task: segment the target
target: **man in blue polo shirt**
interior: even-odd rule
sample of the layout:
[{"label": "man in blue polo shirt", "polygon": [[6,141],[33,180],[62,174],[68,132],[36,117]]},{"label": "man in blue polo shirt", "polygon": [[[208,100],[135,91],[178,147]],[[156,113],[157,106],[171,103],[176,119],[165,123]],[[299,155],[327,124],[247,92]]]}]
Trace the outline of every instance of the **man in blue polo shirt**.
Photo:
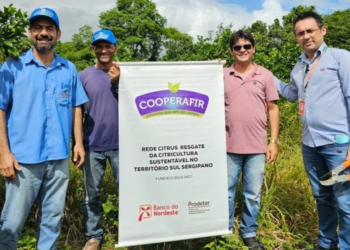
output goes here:
[{"label": "man in blue polo shirt", "polygon": [[116,39],[113,33],[109,30],[99,30],[93,34],[92,41],[92,47],[97,59],[97,64],[94,65],[79,73],[80,78],[87,94],[89,96],[89,100],[85,106],[83,130],[84,137],[83,141],[86,152],[86,158],[83,166],[85,191],[82,205],[82,209],[87,230],[86,236],[88,240],[83,250],[96,250],[100,248],[103,235],[103,230],[99,224],[100,202],[100,191],[108,159],[116,182],[118,184],[119,149],[118,126],[118,84],[120,72],[118,64],[113,62],[113,58],[118,49]]},{"label": "man in blue polo shirt", "polygon": [[[303,136],[302,143],[302,151],[304,164],[312,189],[313,195],[316,200],[319,222],[319,244],[315,249],[319,250],[330,249],[338,249],[338,242],[341,250],[350,249],[350,182],[337,183],[332,186],[323,186],[319,183],[321,177],[346,160],[350,160],[349,143],[350,129],[349,125],[350,117],[350,52],[345,50],[330,48],[324,43],[325,27],[320,16],[313,12],[306,12],[299,15],[294,22],[294,32],[298,43],[304,52],[299,58],[291,74],[291,80],[289,86],[276,79],[276,86],[281,95],[293,102],[299,101],[299,112],[303,125],[302,132]],[[338,224],[340,229],[337,235]]]},{"label": "man in blue polo shirt", "polygon": [[61,35],[58,16],[51,8],[38,8],[30,15],[30,26],[28,32],[34,46],[28,52],[20,56],[19,60],[12,59],[5,62],[0,70],[0,169],[6,183],[6,200],[2,211],[0,223],[0,250],[16,250],[21,230],[35,199],[38,198],[39,210],[38,218],[37,249],[42,250],[56,249],[56,241],[60,231],[61,218],[63,213],[69,176],[69,148],[72,125],[75,133],[74,160],[78,168],[83,162],[85,154],[82,142],[82,114],[81,105],[88,100],[78,76],[74,64],[58,56],[54,51],[55,44]]}]

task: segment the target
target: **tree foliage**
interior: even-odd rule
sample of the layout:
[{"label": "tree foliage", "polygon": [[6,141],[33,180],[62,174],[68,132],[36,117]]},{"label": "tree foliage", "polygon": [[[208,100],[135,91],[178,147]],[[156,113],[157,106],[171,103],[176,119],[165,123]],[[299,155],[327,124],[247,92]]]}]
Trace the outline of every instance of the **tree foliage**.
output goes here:
[{"label": "tree foliage", "polygon": [[347,50],[350,51],[350,9],[346,9],[348,10],[340,11],[336,11],[330,15],[324,17],[324,23],[327,28],[327,33],[325,37],[325,40],[328,45],[333,47],[342,48]]},{"label": "tree foliage", "polygon": [[167,61],[172,60],[176,61],[181,60],[190,60],[190,56],[189,58],[182,58],[182,55],[187,55],[191,53],[192,49],[193,41],[192,37],[187,34],[183,34],[176,29],[171,27],[169,28],[165,28],[163,29],[164,35],[163,47],[166,52],[167,53],[163,56],[162,60]]},{"label": "tree foliage", "polygon": [[[101,28],[111,29],[117,37],[119,49],[115,59],[119,61],[143,61],[156,60],[169,61],[212,60],[219,58],[227,61],[227,65],[232,64],[233,60],[229,50],[229,42],[231,34],[235,31],[232,24],[225,27],[220,23],[215,32],[209,31],[208,37],[199,36],[194,40],[190,35],[183,33],[172,27],[165,27],[166,19],[159,14],[154,3],[150,0],[118,0],[115,8],[100,14],[100,24]],[[296,44],[293,28],[293,23],[296,16],[305,11],[316,11],[315,6],[296,6],[287,15],[283,16],[281,21],[277,18],[270,26],[261,21],[256,21],[251,26],[243,27],[252,33],[256,42],[256,52],[254,60],[258,63],[272,71],[275,75],[288,82],[290,72],[302,50]],[[59,46],[59,51],[66,57],[76,63],[79,70],[85,68],[90,64],[94,63],[94,56],[90,49],[90,41],[92,32],[91,27],[84,26],[80,29],[78,34],[74,35],[71,42],[65,43]],[[350,10],[338,11],[324,17],[324,21],[328,29],[325,39],[329,46],[350,49]]]},{"label": "tree foliage", "polygon": [[164,31],[164,26],[166,23],[166,19],[158,13],[155,3],[149,0],[118,0],[116,3],[116,7],[100,14],[100,27],[106,29],[111,29],[121,43],[129,47],[132,54],[132,59],[137,60],[145,60],[154,61],[158,59],[161,50]]},{"label": "tree foliage", "polygon": [[1,50],[0,58],[0,62],[4,61],[10,57],[14,57],[18,58],[21,52],[29,48],[29,43],[26,38],[25,29],[29,24],[28,17],[27,13],[13,7],[11,3],[8,7],[4,7],[3,10],[0,10],[0,52]]},{"label": "tree foliage", "polygon": [[91,41],[93,32],[91,26],[85,25],[79,29],[79,33],[72,35],[72,42],[58,43],[56,47],[56,52],[61,56],[75,63],[78,70],[82,70],[94,64],[95,64],[95,56],[91,49]]}]

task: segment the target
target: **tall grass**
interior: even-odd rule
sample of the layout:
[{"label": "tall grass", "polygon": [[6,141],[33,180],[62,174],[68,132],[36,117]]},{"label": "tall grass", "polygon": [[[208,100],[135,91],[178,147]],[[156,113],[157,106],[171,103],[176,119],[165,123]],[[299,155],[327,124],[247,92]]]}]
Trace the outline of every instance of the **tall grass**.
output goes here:
[{"label": "tall grass", "polygon": [[[297,106],[280,100],[281,122],[281,131],[278,161],[274,164],[267,164],[265,177],[262,192],[261,208],[259,218],[258,238],[263,242],[268,249],[299,249],[312,248],[316,241],[317,229],[317,215],[314,202],[302,162],[301,151],[301,138],[300,123],[297,113]],[[83,196],[83,178],[82,171],[71,166],[71,175],[61,233],[58,244],[59,249],[81,249],[85,243],[84,228],[80,207]],[[117,189],[110,168],[108,168],[101,191],[103,207],[101,214],[101,223],[105,231],[105,242],[104,249],[113,249],[118,240],[118,204]],[[165,250],[176,249],[202,249],[206,246],[210,249],[244,249],[237,228],[234,234],[218,238],[214,237],[134,247],[129,249],[147,250],[160,249]],[[37,205],[34,205],[23,230],[19,249],[35,249],[35,232],[37,225]],[[239,227],[242,211],[242,191],[239,187],[236,195],[235,228]],[[0,208],[2,208],[5,198],[3,178],[0,178]]]}]

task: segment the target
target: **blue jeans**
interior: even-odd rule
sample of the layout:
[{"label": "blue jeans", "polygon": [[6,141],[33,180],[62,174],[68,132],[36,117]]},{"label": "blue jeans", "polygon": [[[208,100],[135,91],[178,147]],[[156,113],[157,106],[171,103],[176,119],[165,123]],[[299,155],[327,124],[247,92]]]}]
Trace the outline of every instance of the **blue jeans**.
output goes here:
[{"label": "blue jeans", "polygon": [[118,185],[119,172],[119,150],[113,150],[111,151],[96,152],[92,151],[86,151],[86,156],[83,168],[84,176],[84,184],[85,190],[84,195],[84,199],[82,203],[82,210],[84,218],[84,223],[86,224],[87,230],[86,236],[88,239],[93,238],[98,241],[101,241],[103,237],[103,231],[99,224],[100,204],[100,192],[106,168],[107,159],[111,166],[114,178],[117,185]]},{"label": "blue jeans", "polygon": [[234,214],[234,204],[236,189],[241,171],[242,171],[242,178],[244,202],[243,207],[243,218],[240,227],[240,231],[242,238],[255,237],[258,224],[257,219],[260,207],[260,202],[261,188],[263,183],[265,168],[265,154],[239,154],[227,153],[228,183],[229,220],[229,230],[232,231]]},{"label": "blue jeans", "polygon": [[[312,148],[303,144],[302,147],[303,159],[305,167],[311,186],[313,195],[316,200],[319,222],[319,232],[318,236],[319,240],[319,245],[323,247],[328,248],[336,246],[339,241],[340,249],[350,249],[350,182],[337,183],[331,186],[324,186],[319,183],[321,177],[342,163],[346,157],[349,143],[339,144],[338,143]],[[337,236],[337,229],[339,223],[339,232]]]},{"label": "blue jeans", "polygon": [[60,232],[61,218],[63,214],[69,177],[69,158],[61,160],[49,161],[37,164],[20,164],[22,170],[16,173],[16,180],[5,179],[6,183],[6,199],[2,213],[0,223],[0,250],[16,250],[21,231],[35,199],[38,198],[39,212],[38,220],[37,245],[37,250],[52,250],[56,249],[56,242]]}]

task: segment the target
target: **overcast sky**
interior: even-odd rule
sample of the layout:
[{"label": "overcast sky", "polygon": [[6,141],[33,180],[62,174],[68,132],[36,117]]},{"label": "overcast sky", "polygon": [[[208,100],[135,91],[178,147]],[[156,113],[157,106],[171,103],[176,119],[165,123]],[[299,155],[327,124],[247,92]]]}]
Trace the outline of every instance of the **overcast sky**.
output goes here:
[{"label": "overcast sky", "polygon": [[[225,25],[232,23],[236,29],[249,25],[258,20],[262,20],[270,25],[275,18],[279,18],[288,13],[290,9],[298,5],[315,5],[320,13],[325,14],[331,13],[335,10],[342,10],[350,8],[350,0],[244,0],[154,0],[157,6],[159,13],[167,19],[167,26],[176,28],[182,32],[190,34],[194,39],[198,35],[207,36],[209,30],[216,30],[217,25],[221,23]],[[87,24],[91,26],[94,30],[98,30],[99,14],[116,6],[116,1],[112,0],[62,0],[58,1],[46,0],[1,0],[1,6],[8,6],[11,2],[15,7],[27,11],[29,15],[36,7],[49,7],[55,10],[59,16],[62,33],[62,41],[70,41],[73,34],[77,33],[80,27]]]}]

